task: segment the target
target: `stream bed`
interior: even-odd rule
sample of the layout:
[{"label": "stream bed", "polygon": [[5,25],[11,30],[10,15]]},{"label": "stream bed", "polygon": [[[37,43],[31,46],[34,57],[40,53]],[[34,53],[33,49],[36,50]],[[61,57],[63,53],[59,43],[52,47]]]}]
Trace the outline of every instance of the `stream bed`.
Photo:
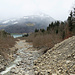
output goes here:
[{"label": "stream bed", "polygon": [[[30,75],[34,75],[33,64],[34,60],[35,60],[40,56],[42,55],[39,53],[38,52],[35,47],[34,49],[32,45],[29,45],[25,43],[25,47],[22,47],[22,48],[18,50],[16,54],[13,55],[17,57],[16,58],[13,62],[12,61],[8,67],[7,66],[4,72],[3,70],[0,74],[3,75],[27,75],[25,74]],[[17,44],[20,45],[21,45],[22,42],[21,42],[19,43]]]}]

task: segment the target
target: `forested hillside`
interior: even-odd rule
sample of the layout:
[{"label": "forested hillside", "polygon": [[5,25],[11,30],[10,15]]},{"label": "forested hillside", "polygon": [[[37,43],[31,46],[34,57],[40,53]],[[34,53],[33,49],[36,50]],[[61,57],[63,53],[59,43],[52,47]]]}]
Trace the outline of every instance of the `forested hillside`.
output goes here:
[{"label": "forested hillside", "polygon": [[12,19],[4,20],[0,22],[0,29],[4,29],[6,32],[13,33],[25,33],[34,32],[34,31],[36,28],[41,29],[42,28],[46,29],[49,24],[49,23],[54,22],[56,22],[54,21],[56,20],[51,17],[47,15],[42,13],[42,14],[37,15],[25,16],[21,18],[17,19]]},{"label": "forested hillside", "polygon": [[47,28],[47,30],[42,29],[38,30],[40,29],[35,29],[35,33],[34,33],[27,38],[27,41],[33,42],[34,47],[49,47],[50,48],[54,46],[54,44],[55,44],[64,40],[65,39],[66,39],[74,35],[75,35],[75,10],[74,8],[72,12],[71,10],[69,17],[68,16],[67,21],[63,22],[58,21],[54,22],[53,22],[50,24],[49,25]]}]

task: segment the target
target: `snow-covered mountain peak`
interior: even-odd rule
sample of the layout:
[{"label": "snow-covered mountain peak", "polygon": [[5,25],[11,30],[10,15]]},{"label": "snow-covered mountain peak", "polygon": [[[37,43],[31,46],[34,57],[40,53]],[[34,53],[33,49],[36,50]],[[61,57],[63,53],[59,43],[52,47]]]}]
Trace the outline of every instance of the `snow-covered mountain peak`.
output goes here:
[{"label": "snow-covered mountain peak", "polygon": [[41,17],[51,17],[49,15],[42,13],[37,13],[34,15]]},{"label": "snow-covered mountain peak", "polygon": [[7,21],[1,22],[4,24],[8,23],[10,20],[5,20]]},{"label": "snow-covered mountain peak", "polygon": [[27,16],[22,17],[25,19],[26,19],[30,18]]}]

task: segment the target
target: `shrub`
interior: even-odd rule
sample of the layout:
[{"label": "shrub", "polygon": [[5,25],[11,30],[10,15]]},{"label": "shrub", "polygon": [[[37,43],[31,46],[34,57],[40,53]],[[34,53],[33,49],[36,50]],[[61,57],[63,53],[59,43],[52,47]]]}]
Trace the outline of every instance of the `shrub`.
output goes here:
[{"label": "shrub", "polygon": [[38,32],[37,34],[35,33],[29,36],[27,39],[28,42],[33,42],[33,46],[36,47],[46,47],[51,48],[57,43],[61,41],[63,39],[58,35],[56,35],[52,33],[53,34],[43,33],[45,34]]},{"label": "shrub", "polygon": [[15,45],[15,41],[18,39],[15,39],[8,34],[8,33],[4,31],[0,31],[0,54],[6,59],[10,58],[8,56],[8,55],[13,52],[15,51],[11,51],[9,48],[13,47]]}]

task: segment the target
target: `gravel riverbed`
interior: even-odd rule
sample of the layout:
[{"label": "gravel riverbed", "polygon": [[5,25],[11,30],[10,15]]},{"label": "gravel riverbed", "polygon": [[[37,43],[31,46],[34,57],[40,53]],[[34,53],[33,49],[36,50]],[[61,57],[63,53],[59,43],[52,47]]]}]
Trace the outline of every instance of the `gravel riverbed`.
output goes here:
[{"label": "gravel riverbed", "polygon": [[[16,58],[12,63],[11,61],[11,65],[8,66],[5,71],[1,72],[2,75],[75,75],[75,36],[71,37],[65,40],[60,43],[56,44],[53,48],[49,49],[45,54],[43,54],[44,50],[43,49],[39,50],[36,49],[38,48],[34,48],[32,44],[33,43],[28,43],[24,41],[26,40],[19,40],[15,46],[16,49],[17,47],[18,49],[18,50],[16,54],[14,54],[14,58],[15,56]],[[10,49],[14,49],[14,46],[13,48]]]},{"label": "gravel riverbed", "polygon": [[18,49],[17,53],[13,55],[15,58],[15,59],[13,62],[12,61],[8,67],[7,66],[5,70],[0,73],[3,75],[34,75],[33,64],[34,60],[35,60],[40,56],[43,54],[41,53],[35,48],[32,47],[34,46],[30,43],[25,42],[25,40],[19,40],[15,46],[15,48],[14,47],[10,49],[14,49],[19,48]]}]

